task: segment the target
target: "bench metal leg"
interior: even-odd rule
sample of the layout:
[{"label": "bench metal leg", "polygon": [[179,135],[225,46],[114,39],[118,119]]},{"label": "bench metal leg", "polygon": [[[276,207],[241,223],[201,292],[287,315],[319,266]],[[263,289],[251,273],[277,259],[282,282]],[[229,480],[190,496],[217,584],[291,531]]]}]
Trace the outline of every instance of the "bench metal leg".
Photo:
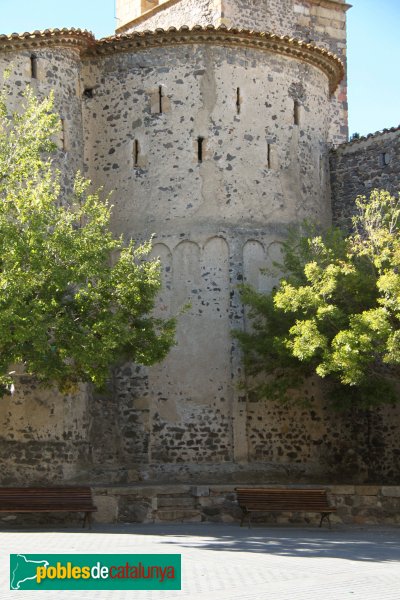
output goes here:
[{"label": "bench metal leg", "polygon": [[86,522],[88,523],[88,527],[90,531],[92,528],[92,516],[91,512],[85,512],[83,522],[82,528],[85,528]]},{"label": "bench metal leg", "polygon": [[242,528],[245,519],[248,518],[248,524],[250,529],[251,527],[251,512],[246,510],[247,509],[241,509],[243,510],[243,514],[240,525]]},{"label": "bench metal leg", "polygon": [[240,527],[242,527],[245,519],[248,513],[247,512],[245,509],[242,509],[243,513],[240,525]]},{"label": "bench metal leg", "polygon": [[331,529],[331,525],[330,516],[331,513],[327,512],[323,512],[322,514],[321,512],[321,518],[319,526],[321,528],[324,520],[327,520],[329,525],[329,529]]}]

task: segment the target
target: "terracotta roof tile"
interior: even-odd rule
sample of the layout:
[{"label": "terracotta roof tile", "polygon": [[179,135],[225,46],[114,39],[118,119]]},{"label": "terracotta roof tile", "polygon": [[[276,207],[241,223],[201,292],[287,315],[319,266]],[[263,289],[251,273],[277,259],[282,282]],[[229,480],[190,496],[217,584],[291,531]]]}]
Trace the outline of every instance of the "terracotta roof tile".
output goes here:
[{"label": "terracotta roof tile", "polygon": [[331,94],[335,91],[344,74],[343,64],[337,56],[323,48],[314,45],[288,36],[279,36],[271,33],[250,31],[236,28],[228,28],[224,25],[217,27],[210,25],[204,27],[197,25],[192,28],[185,26],[179,28],[171,27],[167,30],[159,28],[154,31],[135,32],[110,36],[96,41],[92,33],[85,30],[70,28],[46,30],[7,35],[0,35],[0,51],[14,50],[20,48],[33,48],[64,45],[76,48],[84,56],[104,55],[121,52],[133,52],[144,47],[155,47],[181,45],[199,43],[253,48],[293,57],[319,68],[326,74],[329,80]]},{"label": "terracotta roof tile", "polygon": [[386,128],[376,131],[377,132],[367,134],[364,136],[350,140],[339,145],[338,148],[345,146],[356,144],[360,142],[363,142],[369,139],[376,137],[387,135],[387,134],[400,131],[400,125],[396,127]]}]

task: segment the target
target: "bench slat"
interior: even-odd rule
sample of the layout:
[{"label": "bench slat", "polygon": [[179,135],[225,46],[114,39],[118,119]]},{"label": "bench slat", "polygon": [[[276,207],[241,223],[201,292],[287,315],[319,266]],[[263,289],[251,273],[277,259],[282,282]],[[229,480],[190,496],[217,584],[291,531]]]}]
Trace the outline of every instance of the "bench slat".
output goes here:
[{"label": "bench slat", "polygon": [[250,513],[259,511],[282,512],[317,512],[321,513],[321,518],[320,527],[324,518],[327,518],[330,526],[329,515],[337,510],[329,504],[326,490],[322,489],[286,488],[236,488],[238,502],[244,513],[241,525],[246,515],[248,515],[250,524]]},{"label": "bench slat", "polygon": [[90,514],[98,510],[93,502],[90,488],[81,486],[83,487],[64,487],[42,488],[38,487],[24,488],[0,488],[0,512],[18,512],[22,513],[35,512],[85,512],[84,524],[88,520],[90,527]]}]

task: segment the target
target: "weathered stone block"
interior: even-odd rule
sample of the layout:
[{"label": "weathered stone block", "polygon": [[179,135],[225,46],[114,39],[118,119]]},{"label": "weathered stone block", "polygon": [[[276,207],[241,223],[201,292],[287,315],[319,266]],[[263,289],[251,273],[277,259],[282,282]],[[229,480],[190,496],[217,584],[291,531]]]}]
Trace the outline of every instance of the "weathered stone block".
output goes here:
[{"label": "weathered stone block", "polygon": [[158,510],[155,516],[155,522],[201,522],[202,518],[200,512],[196,510],[165,510]]},{"label": "weathered stone block", "polygon": [[174,507],[178,508],[185,507],[194,507],[195,501],[196,500],[192,497],[167,496],[160,495],[157,499],[158,499],[158,508],[170,507]]},{"label": "weathered stone block", "polygon": [[221,510],[220,507],[216,506],[210,506],[206,507],[203,507],[202,512],[207,516],[214,516],[219,515],[221,514]]},{"label": "weathered stone block", "polygon": [[136,523],[137,522],[148,522],[153,520],[152,502],[148,499],[141,499],[134,496],[120,496],[118,504],[118,517],[120,522]]},{"label": "weathered stone block", "polygon": [[380,486],[356,486],[355,488],[355,492],[357,495],[364,496],[377,496],[380,490]]},{"label": "weathered stone block", "polygon": [[378,508],[382,506],[377,496],[360,496],[360,502],[361,500],[360,506],[363,507],[371,507]]},{"label": "weathered stone block", "polygon": [[191,494],[195,497],[200,497],[209,496],[210,494],[210,488],[207,486],[192,486],[191,489]]},{"label": "weathered stone block", "polygon": [[234,492],[234,488],[236,487],[240,487],[240,485],[236,486],[231,484],[223,484],[219,485],[212,485],[209,487],[210,493],[210,495],[216,495],[227,492]]},{"label": "weathered stone block", "polygon": [[229,514],[222,514],[221,517],[221,521],[224,523],[233,523],[237,521],[237,519],[231,515]]},{"label": "weathered stone block", "polygon": [[381,490],[381,492],[383,496],[392,497],[400,497],[400,486],[383,486]]},{"label": "weathered stone block", "polygon": [[115,496],[101,495],[93,495],[93,500],[99,511],[93,513],[93,521],[100,523],[115,523],[118,519],[118,500]]},{"label": "weathered stone block", "polygon": [[333,486],[329,486],[327,487],[328,491],[335,495],[354,495],[355,493],[355,486],[347,485],[335,485]]},{"label": "weathered stone block", "polygon": [[198,504],[201,506],[219,506],[225,503],[225,497],[223,496],[209,496],[207,497],[200,497],[198,500]]}]

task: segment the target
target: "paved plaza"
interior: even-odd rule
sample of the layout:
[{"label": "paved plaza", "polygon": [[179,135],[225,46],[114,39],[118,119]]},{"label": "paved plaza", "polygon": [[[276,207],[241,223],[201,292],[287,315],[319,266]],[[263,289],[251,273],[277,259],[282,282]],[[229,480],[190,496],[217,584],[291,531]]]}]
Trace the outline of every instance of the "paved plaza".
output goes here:
[{"label": "paved plaza", "polygon": [[[237,525],[213,524],[192,524],[95,526],[91,532],[74,529],[9,531],[3,530],[0,534],[2,552],[0,600],[10,599],[31,600],[33,596],[52,600],[111,599],[136,598],[146,600],[162,598],[166,600],[292,600],[338,600],[343,598],[370,600],[398,600],[400,596],[400,528],[336,526],[332,529],[257,526],[250,530]],[[9,553],[62,553],[137,554],[182,553],[182,591],[148,591],[34,592],[9,590]]]}]

